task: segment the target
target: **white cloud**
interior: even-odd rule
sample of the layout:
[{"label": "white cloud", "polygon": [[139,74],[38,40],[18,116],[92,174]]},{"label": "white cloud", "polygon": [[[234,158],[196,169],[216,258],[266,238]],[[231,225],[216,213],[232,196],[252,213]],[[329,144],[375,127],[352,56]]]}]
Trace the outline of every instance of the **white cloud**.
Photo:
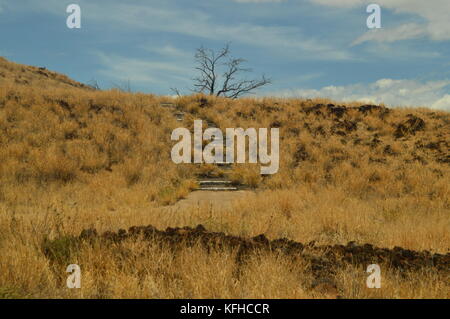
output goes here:
[{"label": "white cloud", "polygon": [[107,11],[103,7],[97,8],[92,5],[89,12],[95,13],[96,20],[103,20],[108,23],[115,21],[126,26],[144,29],[150,31],[170,32],[214,40],[221,39],[225,42],[232,41],[278,50],[284,52],[288,51],[309,59],[344,60],[351,58],[348,52],[338,49],[327,43],[304,35],[300,28],[292,26],[268,26],[248,23],[232,24],[223,24],[219,23],[206,13],[189,9],[152,7],[147,4],[142,6],[127,4],[108,6]]},{"label": "white cloud", "polygon": [[161,62],[150,62],[146,60],[122,57],[117,55],[109,55],[102,52],[96,52],[95,54],[103,66],[103,68],[98,72],[112,79],[122,81],[130,80],[131,84],[135,83],[146,84],[153,84],[165,86],[170,86],[170,82],[175,79],[179,81],[186,81],[185,74],[188,74],[193,71],[191,69],[179,66],[173,63]]},{"label": "white cloud", "polygon": [[[450,0],[434,0],[430,1],[416,0],[378,0],[374,1],[381,6],[383,11],[384,8],[389,9],[397,13],[406,14],[410,14],[423,19],[425,23],[413,25],[409,22],[404,26],[397,27],[392,29],[386,28],[382,35],[378,35],[373,39],[379,41],[385,40],[389,42],[419,37],[426,35],[432,40],[443,41],[450,40],[450,21],[449,17],[450,7]],[[311,2],[322,5],[329,6],[346,8],[364,6],[374,2],[370,0],[310,0]],[[363,36],[356,42],[361,43],[363,39],[369,40],[374,34]],[[407,34],[402,34],[402,30]],[[390,35],[387,33],[393,33]]]},{"label": "white cloud", "polygon": [[242,3],[276,3],[285,1],[287,0],[233,0],[233,2]]},{"label": "white cloud", "polygon": [[442,57],[442,53],[436,50],[426,48],[419,50],[415,47],[413,47],[409,44],[405,43],[402,45],[384,42],[376,42],[371,44],[365,48],[365,52],[366,52],[372,55],[372,57],[381,58],[391,60],[403,61],[407,60],[411,62],[415,60],[418,62],[417,60],[429,59],[433,59]]},{"label": "white cloud", "polygon": [[[225,42],[234,42],[257,46],[262,49],[268,49],[292,56],[298,56],[303,59],[326,60],[348,60],[353,58],[346,49],[338,48],[329,41],[304,34],[301,28],[296,26],[265,25],[246,22],[232,24],[218,22],[213,15],[206,12],[170,3],[159,3],[147,2],[139,4],[99,0],[95,2],[83,0],[78,0],[82,9],[83,18],[98,23],[102,23],[105,27],[147,31],[154,32],[167,32],[213,40],[221,40]],[[24,9],[48,12],[60,16],[63,6],[60,0],[44,0],[38,1],[22,0],[25,1],[15,5]]]},{"label": "white cloud", "polygon": [[356,39],[351,45],[357,45],[367,41],[385,42],[389,43],[401,40],[404,40],[416,38],[426,35],[426,31],[422,26],[415,23],[407,23],[391,29],[386,28],[384,29],[375,29],[368,31]]},{"label": "white cloud", "polygon": [[448,94],[446,94],[446,95],[434,103],[432,104],[432,108],[438,109],[442,109],[445,110],[450,111],[450,95]]},{"label": "white cloud", "polygon": [[362,5],[367,3],[369,1],[361,0],[309,0],[312,2],[322,5],[332,6],[339,7],[352,7]]},{"label": "white cloud", "polygon": [[439,109],[450,110],[450,95],[445,93],[450,90],[450,80],[421,82],[419,81],[402,79],[398,80],[392,79],[382,79],[369,84],[364,84],[360,83],[343,86],[327,86],[320,89],[297,89],[278,92],[275,95],[287,97],[302,97],[307,98],[324,97],[339,101],[360,101],[364,103],[384,103],[391,106],[422,106]]},{"label": "white cloud", "polygon": [[167,57],[180,58],[192,58],[193,55],[192,52],[187,52],[179,49],[171,45],[166,45],[162,47],[156,47],[153,45],[144,45],[141,47],[149,52],[155,53],[159,55]]}]

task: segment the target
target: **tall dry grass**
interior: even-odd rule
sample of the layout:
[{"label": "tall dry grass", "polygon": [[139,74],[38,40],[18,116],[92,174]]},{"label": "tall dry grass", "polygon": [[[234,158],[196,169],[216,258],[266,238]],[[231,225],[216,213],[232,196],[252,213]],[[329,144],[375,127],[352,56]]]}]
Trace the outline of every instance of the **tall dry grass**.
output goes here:
[{"label": "tall dry grass", "polygon": [[[252,256],[236,276],[235,252],[225,250],[208,253],[201,247],[186,248],[175,254],[153,241],[128,241],[122,244],[73,246],[71,239],[84,229],[94,227],[100,232],[139,225],[153,225],[158,228],[204,225],[207,229],[242,236],[253,236],[263,233],[270,238],[284,237],[306,243],[312,241],[322,244],[344,243],[353,241],[391,248],[397,245],[409,249],[448,253],[450,245],[450,221],[448,148],[450,117],[448,113],[421,109],[392,109],[387,114],[377,111],[365,113],[349,108],[341,118],[327,111],[328,100],[276,99],[272,98],[231,100],[201,96],[182,97],[174,101],[187,115],[183,125],[190,127],[193,119],[210,119],[222,127],[280,127],[280,172],[272,176],[260,177],[258,165],[235,165],[229,173],[210,166],[174,165],[170,159],[170,131],[180,125],[169,110],[158,105],[169,98],[150,95],[87,89],[58,74],[42,75],[48,71],[9,63],[1,60],[0,69],[0,297],[87,298],[334,298],[338,295],[350,298],[448,298],[448,281],[431,271],[400,273],[389,268],[383,269],[383,287],[379,290],[366,289],[366,270],[352,266],[338,270],[334,277],[338,289],[314,289],[308,263],[269,253]],[[226,207],[199,205],[180,209],[160,208],[185,196],[194,185],[195,173],[228,174],[232,180],[256,187],[256,191]],[[82,289],[67,290],[65,267],[74,262],[82,267]],[[425,128],[396,137],[398,127],[410,118],[409,113],[425,121]],[[56,261],[44,255],[47,241],[56,241],[59,255]],[[310,110],[320,102],[324,107]]]}]

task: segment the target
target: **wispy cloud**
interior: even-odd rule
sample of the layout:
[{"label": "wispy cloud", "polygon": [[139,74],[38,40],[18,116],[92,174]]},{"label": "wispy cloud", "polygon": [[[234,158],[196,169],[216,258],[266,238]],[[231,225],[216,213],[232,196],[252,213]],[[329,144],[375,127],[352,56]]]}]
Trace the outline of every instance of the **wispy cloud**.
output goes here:
[{"label": "wispy cloud", "polygon": [[176,7],[169,8],[151,7],[146,4],[141,6],[128,4],[110,7],[106,12],[104,8],[95,9],[99,19],[115,20],[120,23],[150,31],[170,32],[212,40],[222,39],[225,43],[229,41],[262,47],[281,52],[288,51],[300,55],[305,59],[347,60],[351,58],[350,53],[342,49],[332,46],[329,42],[321,41],[315,38],[305,35],[301,28],[292,26],[280,26],[262,25],[250,23],[228,24],[219,23],[211,16],[204,12]]},{"label": "wispy cloud", "polygon": [[410,61],[411,64],[414,61],[419,61],[425,59],[434,59],[442,57],[442,53],[437,51],[433,51],[433,49],[426,48],[419,50],[416,46],[408,44],[402,44],[402,45],[385,42],[371,42],[364,48],[364,52],[370,54],[378,59],[388,60],[393,61]]},{"label": "wispy cloud", "polygon": [[[403,25],[393,28],[386,29],[385,31],[376,33],[369,33],[356,40],[356,43],[361,43],[365,40],[373,39],[379,41],[384,40],[390,42],[426,36],[432,40],[441,41],[446,41],[450,40],[450,22],[449,18],[450,6],[450,1],[446,0],[435,0],[431,1],[415,0],[378,0],[375,2],[383,8],[391,10],[395,13],[404,14],[408,14],[413,18],[419,17],[425,21],[421,24],[408,22]],[[367,5],[374,1],[364,0],[309,0],[312,2],[321,5],[345,8],[349,8]]]},{"label": "wispy cloud", "polygon": [[445,110],[450,111],[450,95],[448,94],[447,94],[432,104],[432,107],[436,109],[441,109]]},{"label": "wispy cloud", "polygon": [[153,53],[157,54],[164,57],[175,58],[192,58],[193,55],[192,52],[188,52],[175,47],[171,45],[165,45],[161,47],[158,47],[153,44],[151,45],[147,45],[140,46],[147,51]]},{"label": "wispy cloud", "polygon": [[420,25],[415,23],[407,23],[394,28],[386,29],[375,29],[368,31],[353,41],[352,45],[357,45],[367,41],[385,42],[390,43],[395,42],[400,40],[404,40],[416,38],[426,36],[426,32],[424,28]]},{"label": "wispy cloud", "polygon": [[[147,2],[143,3],[125,3],[117,1],[101,1],[96,2],[79,0],[83,14],[83,18],[116,29],[137,31],[162,32],[194,37],[217,41],[238,43],[255,46],[283,54],[300,56],[304,59],[325,60],[348,60],[353,58],[347,48],[340,48],[325,40],[306,34],[300,26],[275,24],[275,25],[244,22],[231,24],[218,21],[215,16],[203,10],[189,8],[173,2],[156,4]],[[61,2],[54,0],[44,0],[37,2],[24,0],[30,7],[61,15]]]},{"label": "wispy cloud", "polygon": [[242,3],[277,3],[285,1],[288,1],[286,0],[232,0],[233,2]]},{"label": "wispy cloud", "polygon": [[[71,65],[67,69],[70,76],[81,79],[95,76],[101,81],[130,81],[141,84],[139,89],[155,93],[166,93],[172,86],[183,88],[190,86],[190,80],[194,75],[194,49],[201,45],[216,49],[230,40],[235,56],[247,58],[257,74],[264,73],[274,79],[273,89],[308,87],[313,90],[293,90],[300,94],[323,94],[338,98],[382,100],[389,104],[428,105],[442,108],[448,101],[446,87],[423,91],[419,97],[419,87],[429,83],[422,81],[408,82],[407,78],[423,75],[422,79],[449,79],[447,59],[449,53],[450,25],[448,18],[450,0],[380,0],[374,1],[381,5],[383,29],[366,32],[365,19],[367,14],[364,7],[373,0],[225,0],[198,1],[194,0],[127,0],[76,0],[82,9],[83,29],[61,32],[65,28],[66,6],[70,3],[59,0],[0,0],[11,19],[3,19],[0,35],[11,46],[7,48],[22,61],[50,66]],[[348,83],[365,83],[383,78],[403,78],[402,82],[393,82],[390,90],[376,87],[375,83],[348,85]],[[39,26],[24,28],[22,22],[34,15],[41,20]],[[23,38],[43,38],[34,42],[28,51]],[[405,89],[409,92],[407,96],[400,95]],[[97,52],[92,59],[91,50]],[[53,41],[44,41],[48,36]],[[335,85],[326,87],[330,82]]]},{"label": "wispy cloud", "polygon": [[170,87],[170,84],[174,79],[178,81],[186,81],[186,79],[183,75],[189,74],[192,70],[188,68],[177,65],[173,63],[163,62],[150,62],[146,59],[140,59],[124,57],[116,55],[106,54],[102,52],[94,52],[103,67],[97,72],[111,79],[122,81],[129,80],[133,83],[137,83],[147,85],[156,85],[166,87]]}]

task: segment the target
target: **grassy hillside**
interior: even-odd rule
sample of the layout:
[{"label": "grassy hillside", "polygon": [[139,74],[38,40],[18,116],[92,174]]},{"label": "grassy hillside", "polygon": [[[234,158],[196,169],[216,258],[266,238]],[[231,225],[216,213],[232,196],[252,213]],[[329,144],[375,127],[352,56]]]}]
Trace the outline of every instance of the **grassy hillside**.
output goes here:
[{"label": "grassy hillside", "polygon": [[[365,265],[345,261],[346,266],[327,270],[329,275],[314,276],[315,261],[327,259],[326,252],[318,250],[307,258],[298,259],[266,250],[254,252],[243,264],[236,249],[196,244],[178,247],[175,251],[163,242],[149,238],[119,236],[120,240],[97,240],[95,235],[80,241],[79,234],[114,232],[134,226],[152,225],[159,228],[205,225],[208,230],[246,238],[262,234],[270,239],[285,238],[313,246],[343,244],[353,241],[389,248],[396,246],[418,251],[425,250],[448,255],[450,244],[449,160],[450,114],[426,109],[392,109],[382,106],[364,106],[357,103],[346,104],[320,99],[311,100],[266,98],[262,99],[247,98],[232,100],[193,95],[173,100],[148,94],[125,93],[117,90],[98,91],[54,72],[12,63],[0,59],[0,261],[0,297],[155,298],[272,298],[337,297],[362,298],[375,297],[402,298],[449,297],[448,271],[437,271],[432,265],[406,270],[393,267],[387,261],[382,264],[383,288],[375,291],[365,288]],[[232,180],[254,186],[256,191],[222,209],[201,205],[175,210],[165,207],[186,195],[194,186],[195,173],[218,175],[225,173],[216,167],[205,165],[174,165],[170,158],[172,129],[181,126],[191,127],[194,119],[207,119],[222,127],[280,127],[280,172],[272,176],[260,177],[258,165],[234,165],[231,174]],[[65,285],[66,268],[72,262],[82,267],[82,289],[68,290]],[[171,111],[159,104],[170,100],[188,115],[182,123],[176,121]]]},{"label": "grassy hillside", "polygon": [[[129,201],[132,193],[148,202],[157,199],[169,202],[186,193],[187,188],[180,184],[189,176],[170,161],[170,134],[175,122],[170,114],[159,106],[160,99],[154,96],[138,94],[132,95],[113,90],[104,92],[92,90],[61,75],[51,72],[49,77],[34,73],[38,69],[11,64],[0,65],[0,72],[11,76],[2,78],[0,92],[0,156],[2,160],[0,166],[0,198],[3,202],[13,206],[24,201],[24,197],[28,197],[33,204],[32,194],[54,194],[57,189],[68,196],[76,197],[78,192],[86,193],[81,196],[93,196],[93,200],[105,200],[100,194],[111,196],[116,200]],[[17,84],[17,78],[21,78],[22,74],[15,77],[11,75],[22,71],[31,84]]]},{"label": "grassy hillside", "polygon": [[48,70],[44,67],[38,67],[19,64],[9,61],[2,57],[0,57],[0,83],[4,84],[8,83],[10,84],[30,86],[37,88],[71,88],[94,89],[87,85],[77,82],[62,74]]},{"label": "grassy hillside", "polygon": [[235,180],[255,185],[260,191],[252,201],[243,201],[235,214],[237,224],[245,218],[246,223],[237,227],[246,235],[265,233],[275,237],[288,237],[302,242],[316,240],[324,243],[343,242],[354,240],[390,247],[395,245],[415,249],[431,249],[446,253],[450,247],[449,227],[450,197],[450,113],[424,109],[392,109],[382,106],[375,106],[352,103],[345,105],[326,100],[276,99],[272,98],[231,100],[190,96],[178,99],[179,106],[192,115],[187,120],[187,125],[192,126],[192,119],[205,118],[219,125],[224,131],[226,127],[280,127],[280,171],[273,176],[263,177],[259,175],[259,164],[236,165],[232,175]]}]

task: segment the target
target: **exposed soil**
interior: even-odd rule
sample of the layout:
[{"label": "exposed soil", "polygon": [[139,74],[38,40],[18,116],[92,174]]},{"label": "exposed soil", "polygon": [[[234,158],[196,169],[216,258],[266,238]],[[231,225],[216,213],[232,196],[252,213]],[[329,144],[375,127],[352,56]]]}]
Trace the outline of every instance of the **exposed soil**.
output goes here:
[{"label": "exposed soil", "polygon": [[370,244],[361,245],[351,241],[346,245],[317,245],[313,242],[305,244],[284,238],[273,240],[269,240],[262,234],[252,238],[246,238],[228,235],[221,232],[209,232],[201,224],[194,228],[187,227],[179,228],[168,228],[164,231],[159,230],[151,226],[134,226],[127,231],[122,229],[117,232],[108,231],[100,235],[95,229],[85,229],[76,240],[83,241],[98,240],[119,243],[125,240],[142,239],[160,243],[166,247],[170,247],[174,251],[181,248],[193,246],[199,244],[207,250],[237,250],[236,264],[244,262],[245,258],[256,252],[267,252],[278,253],[295,259],[300,258],[309,263],[311,271],[315,278],[326,278],[333,274],[335,270],[348,264],[365,267],[371,264],[376,264],[400,271],[415,271],[426,268],[430,268],[443,274],[450,274],[450,253],[444,254],[432,253],[428,251],[416,251],[395,247],[391,249],[375,247]]},{"label": "exposed soil", "polygon": [[202,206],[203,205],[208,205],[216,208],[231,207],[231,206],[235,200],[243,198],[247,194],[252,191],[241,190],[233,191],[212,191],[198,190],[188,194],[185,198],[179,201],[173,205],[167,207],[167,209],[175,210],[181,208]]}]

